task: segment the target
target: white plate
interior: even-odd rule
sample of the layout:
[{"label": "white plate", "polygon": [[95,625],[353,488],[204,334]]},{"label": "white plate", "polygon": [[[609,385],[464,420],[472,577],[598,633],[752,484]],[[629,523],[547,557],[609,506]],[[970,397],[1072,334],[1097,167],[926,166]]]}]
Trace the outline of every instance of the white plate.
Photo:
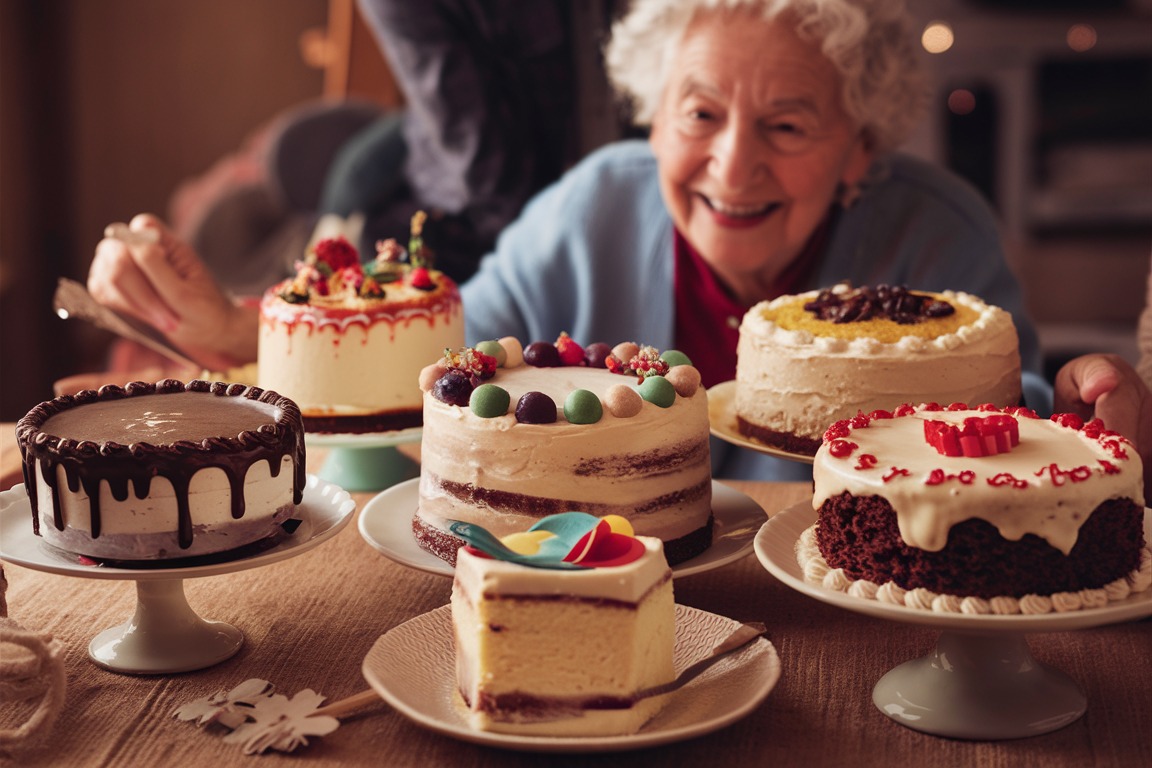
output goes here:
[{"label": "white plate", "polygon": [[81,564],[76,555],[50,546],[33,533],[31,507],[23,483],[0,494],[0,559],[40,571],[87,578],[144,580],[201,577],[233,572],[265,565],[294,556],[314,547],[335,535],[351,520],[356,504],[348,493],[339,487],[309,474],[301,503],[297,508],[296,516],[304,521],[297,529],[274,546],[249,557],[178,567],[165,567],[160,563],[138,568],[99,566]]},{"label": "white plate", "polygon": [[[456,684],[453,631],[450,606],[444,606],[395,627],[377,640],[363,662],[363,673],[370,686],[394,708],[417,723],[436,732],[470,742],[520,750],[547,752],[589,752],[630,750],[684,740],[717,730],[738,720],[760,704],[776,684],[782,671],[775,647],[764,636],[717,663],[700,676],[669,696],[667,706],[636,735],[604,737],[564,737],[522,736],[473,730],[468,724]],[[677,604],[675,667],[677,672],[706,655],[738,626],[740,622]]]},{"label": "white plate", "polygon": [[[940,628],[1026,632],[1043,632],[1071,630],[1130,620],[1152,615],[1152,588],[1099,608],[1039,615],[970,615],[933,612],[856,597],[807,582],[795,554],[795,546],[802,532],[816,522],[816,513],[809,503],[800,503],[773,516],[762,528],[755,539],[755,550],[759,560],[769,572],[793,589],[827,603],[863,614],[909,623],[928,625]],[[1152,510],[1145,510],[1145,538],[1152,542]]]},{"label": "white plate", "polygon": [[422,434],[422,427],[417,426],[405,429],[378,433],[323,433],[305,432],[305,444],[310,447],[359,448],[386,447],[420,441]]},{"label": "white plate", "polygon": [[815,457],[805,454],[791,452],[754,441],[739,432],[737,428],[734,402],[736,381],[729,381],[715,385],[708,390],[708,404],[710,431],[712,435],[731,444],[774,457],[803,463],[812,464]]},{"label": "white plate", "polygon": [[[358,524],[361,535],[371,546],[389,558],[405,566],[450,578],[454,573],[453,566],[418,546],[410,526],[418,505],[419,478],[396,485],[378,494],[363,507]],[[712,546],[699,555],[672,567],[673,575],[678,578],[712,570],[745,557],[752,551],[752,543],[767,515],[752,499],[726,485],[712,481],[712,505],[714,522]]]}]

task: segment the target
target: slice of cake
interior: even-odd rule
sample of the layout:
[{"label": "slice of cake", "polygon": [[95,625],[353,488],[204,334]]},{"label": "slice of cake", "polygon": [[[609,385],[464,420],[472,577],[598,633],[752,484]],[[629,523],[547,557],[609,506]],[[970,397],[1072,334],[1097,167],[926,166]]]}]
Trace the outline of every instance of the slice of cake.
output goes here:
[{"label": "slice of cake", "polygon": [[638,534],[662,539],[669,562],[676,564],[702,553],[712,542],[711,479],[707,398],[698,373],[681,353],[623,344],[612,350],[594,343],[585,350],[564,334],[556,343],[536,342],[523,349],[517,340],[509,338],[451,352],[420,375],[425,392],[419,504],[412,526],[420,546],[452,563],[461,541],[447,532],[447,520],[458,520],[477,524],[500,536],[527,528],[545,515],[574,510],[601,516],[613,514],[627,518]]},{"label": "slice of cake", "polygon": [[418,376],[428,359],[428,349],[458,348],[463,345],[464,321],[458,288],[448,276],[431,268],[419,240],[419,219],[407,257],[393,240],[380,245],[377,260],[362,266],[356,249],[343,238],[321,240],[298,269],[297,275],[269,289],[261,300],[257,381],[259,385],[282,393],[299,403],[308,432],[375,433],[420,426],[422,414],[422,394],[417,385]]},{"label": "slice of cake", "polygon": [[582,513],[566,513],[542,519],[532,530],[506,537],[509,552],[491,543],[489,535],[468,524],[456,524],[453,529],[484,549],[468,546],[459,551],[451,600],[456,646],[457,682],[472,726],[479,730],[551,736],[603,736],[635,733],[663,707],[668,695],[639,697],[644,689],[670,682],[674,677],[675,611],[671,574],[658,539],[632,536],[627,522],[620,518],[599,519]]},{"label": "slice of cake", "polygon": [[16,428],[35,532],[56,547],[93,558],[112,560],[158,560],[205,555],[234,549],[276,534],[302,499],[305,483],[305,450],[300,412],[292,401],[270,391],[219,382],[166,380],[153,384],[138,382],[123,387],[107,386],[41,403],[20,420]]},{"label": "slice of cake", "polygon": [[1124,437],[1067,413],[1043,420],[1027,409],[926,405],[854,418],[831,425],[815,458],[813,506],[819,511],[815,530],[803,537],[798,555],[808,577],[834,588],[913,607],[979,613],[1039,613],[1100,606],[1146,588],[1152,580],[1152,557],[1145,542],[1141,458]]},{"label": "slice of cake", "polygon": [[850,288],[841,284],[831,289],[787,296],[758,304],[745,314],[740,330],[734,404],[739,433],[773,447],[800,454],[815,455],[825,429],[833,422],[878,409],[890,410],[903,402],[990,403],[1005,407],[1021,403],[1021,370],[1016,329],[1009,314],[966,293],[922,293],[889,286]]}]

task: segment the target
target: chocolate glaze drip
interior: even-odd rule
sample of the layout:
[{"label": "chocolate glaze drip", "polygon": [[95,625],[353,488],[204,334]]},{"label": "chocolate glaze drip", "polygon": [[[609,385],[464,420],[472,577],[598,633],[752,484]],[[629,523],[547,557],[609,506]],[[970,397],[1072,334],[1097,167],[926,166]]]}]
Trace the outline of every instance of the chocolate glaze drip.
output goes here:
[{"label": "chocolate glaze drip", "polygon": [[[165,477],[173,485],[178,511],[178,543],[185,550],[192,544],[193,533],[189,502],[189,484],[199,470],[212,467],[221,469],[229,480],[232,519],[244,517],[244,478],[251,465],[267,460],[271,476],[278,477],[284,455],[294,458],[293,503],[301,503],[306,480],[304,434],[299,408],[289,399],[254,386],[197,380],[185,383],[168,379],[156,383],[134,382],[122,387],[111,385],[40,403],[18,422],[16,431],[23,462],[23,474],[32,509],[34,533],[39,534],[37,467],[52,496],[55,528],[64,530],[58,469],[63,468],[68,489],[74,493],[82,487],[89,498],[92,536],[97,539],[101,530],[100,481],[107,481],[114,499],[121,501],[128,499],[129,487],[139,500],[148,496],[153,476]],[[51,417],[85,405],[152,395],[226,397],[257,401],[279,409],[279,417],[267,418],[253,407],[246,416],[262,422],[258,427],[242,430],[234,437],[205,437],[198,441],[182,439],[171,442],[136,442],[125,444],[111,440],[77,440],[41,430]]]}]

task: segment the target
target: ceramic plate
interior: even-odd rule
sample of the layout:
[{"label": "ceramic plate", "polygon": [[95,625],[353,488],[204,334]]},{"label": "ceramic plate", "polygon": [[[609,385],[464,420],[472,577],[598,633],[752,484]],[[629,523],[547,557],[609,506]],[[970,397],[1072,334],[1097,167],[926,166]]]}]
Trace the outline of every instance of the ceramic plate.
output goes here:
[{"label": "ceramic plate", "polygon": [[[928,625],[941,628],[1025,632],[1063,631],[1119,622],[1152,615],[1152,588],[1100,608],[1040,615],[969,615],[938,613],[856,597],[807,582],[796,559],[795,548],[801,533],[816,521],[816,513],[806,501],[789,508],[773,516],[755,537],[755,549],[758,559],[770,573],[794,589],[824,602],[864,614],[909,623]],[[1145,510],[1145,541],[1152,541],[1152,510]]]},{"label": "ceramic plate", "polygon": [[31,507],[23,483],[0,494],[0,559],[41,571],[88,578],[148,580],[208,576],[262,566],[300,554],[337,534],[352,518],[356,503],[347,492],[337,486],[309,474],[301,504],[296,513],[303,521],[297,529],[274,546],[249,556],[215,562],[175,567],[168,567],[158,564],[137,568],[85,565],[80,563],[76,555],[48,545],[32,531]]},{"label": "ceramic plate", "polygon": [[[456,688],[453,631],[450,606],[444,606],[395,627],[376,641],[363,662],[363,673],[370,686],[394,708],[421,726],[457,739],[511,749],[544,752],[589,752],[630,750],[684,740],[723,728],[744,716],[761,703],[776,684],[782,671],[775,648],[764,636],[711,667],[706,672],[669,696],[667,706],[636,735],[607,737],[563,737],[521,736],[473,730],[467,723],[465,710]],[[710,653],[712,648],[739,626],[739,622],[678,604],[675,662],[677,672]]]},{"label": "ceramic plate", "polygon": [[[417,508],[419,478],[401,483],[382,492],[369,501],[362,509],[358,525],[361,534],[368,543],[387,557],[405,566],[450,578],[455,571],[451,565],[419,547],[412,533],[411,522]],[[765,513],[752,499],[726,485],[712,481],[714,524],[712,547],[696,557],[672,567],[674,577],[683,577],[712,570],[745,557],[752,551],[752,541],[765,521]]]},{"label": "ceramic plate", "polygon": [[813,464],[813,456],[790,452],[754,441],[740,433],[737,428],[734,400],[736,381],[727,381],[708,389],[708,403],[710,430],[712,435],[731,444],[778,458],[809,464]]}]

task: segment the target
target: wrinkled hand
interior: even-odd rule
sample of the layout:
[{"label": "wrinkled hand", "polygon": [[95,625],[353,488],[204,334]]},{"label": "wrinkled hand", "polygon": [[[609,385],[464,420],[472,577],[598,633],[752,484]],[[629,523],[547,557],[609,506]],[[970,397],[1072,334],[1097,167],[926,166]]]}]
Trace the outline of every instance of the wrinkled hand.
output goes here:
[{"label": "wrinkled hand", "polygon": [[1106,428],[1121,433],[1135,444],[1143,461],[1146,505],[1152,500],[1152,393],[1131,365],[1119,356],[1106,354],[1092,354],[1075,358],[1060,369],[1056,376],[1054,398],[1056,412],[1073,412],[1086,419],[1096,417],[1102,420]]},{"label": "wrinkled hand", "polygon": [[97,246],[88,277],[88,289],[96,300],[117,311],[129,315],[155,327],[191,358],[208,368],[222,369],[256,359],[257,319],[255,310],[237,306],[223,291],[195,252],[154,216],[141,213],[131,221],[129,228],[139,233],[150,229],[158,235],[158,242],[127,242],[114,238],[104,238]]}]

